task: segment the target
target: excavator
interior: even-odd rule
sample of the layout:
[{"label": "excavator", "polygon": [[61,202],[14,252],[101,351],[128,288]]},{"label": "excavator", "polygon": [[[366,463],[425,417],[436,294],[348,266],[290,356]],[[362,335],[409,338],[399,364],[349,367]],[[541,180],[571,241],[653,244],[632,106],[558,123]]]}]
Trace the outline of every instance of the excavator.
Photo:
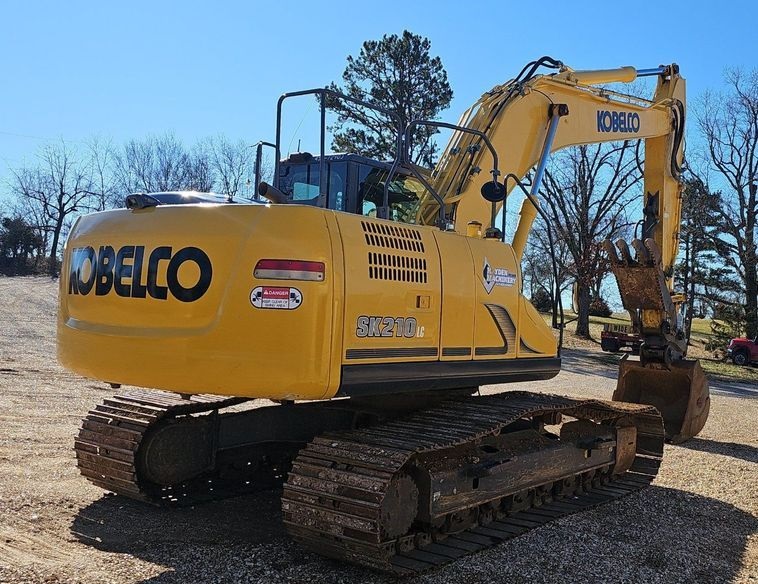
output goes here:
[{"label": "excavator", "polygon": [[[282,516],[287,532],[305,547],[326,556],[399,575],[417,573],[495,545],[555,519],[615,499],[651,484],[659,468],[665,441],[682,441],[700,432],[709,412],[708,383],[697,361],[687,360],[681,296],[673,292],[672,273],[678,245],[684,148],[685,84],[676,64],[649,69],[574,70],[547,56],[527,65],[515,78],[489,91],[454,124],[419,119],[398,130],[397,157],[390,165],[352,155],[325,155],[323,118],[329,90],[311,90],[283,96],[316,94],[322,104],[321,155],[279,158],[281,103],[277,113],[276,168],[272,184],[259,184],[269,204],[159,204],[146,194],[129,195],[126,208],[81,216],[71,228],[64,254],[58,321],[58,359],[71,371],[124,388],[86,414],[74,444],[80,474],[107,491],[157,505],[186,505],[282,486]],[[560,341],[522,292],[520,261],[540,205],[541,182],[551,153],[571,145],[645,139],[643,210],[639,238],[607,245],[623,303],[644,341],[638,358],[622,361],[614,400],[582,399],[535,391],[479,392],[482,385],[549,380],[561,370]],[[451,129],[451,139],[433,171],[410,164],[407,153],[413,129],[422,125]],[[652,75],[658,82],[652,99],[634,98],[606,87]],[[512,241],[505,242],[505,200],[514,191],[524,195]]]}]

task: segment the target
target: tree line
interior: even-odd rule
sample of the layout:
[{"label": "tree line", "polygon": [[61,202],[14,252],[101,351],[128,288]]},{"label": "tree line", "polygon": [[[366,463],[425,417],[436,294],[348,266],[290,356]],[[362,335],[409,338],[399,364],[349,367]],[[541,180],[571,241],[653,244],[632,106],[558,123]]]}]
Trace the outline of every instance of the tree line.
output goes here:
[{"label": "tree line", "polygon": [[254,150],[245,140],[232,140],[222,135],[201,140],[188,147],[171,132],[142,139],[133,139],[117,147],[111,140],[96,138],[77,145],[61,141],[44,145],[38,152],[32,163],[11,170],[11,175],[5,186],[11,198],[5,209],[0,209],[0,273],[13,274],[48,271],[52,276],[57,273],[61,247],[71,223],[77,215],[122,206],[125,196],[130,193],[186,190],[221,193],[231,200],[252,197]]}]

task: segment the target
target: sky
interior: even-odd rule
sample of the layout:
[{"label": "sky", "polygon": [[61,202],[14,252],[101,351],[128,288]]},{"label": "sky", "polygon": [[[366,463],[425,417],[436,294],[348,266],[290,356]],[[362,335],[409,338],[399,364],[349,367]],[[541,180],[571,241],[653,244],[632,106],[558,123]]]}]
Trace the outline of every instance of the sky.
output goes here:
[{"label": "sky", "polygon": [[[756,66],[754,6],[748,2],[573,2],[511,2],[506,0],[474,2],[412,1],[356,2],[163,1],[69,1],[0,0],[0,198],[6,192],[11,169],[34,163],[36,151],[46,143],[62,139],[76,146],[97,135],[119,144],[129,139],[171,132],[187,143],[218,133],[253,143],[274,138],[276,99],[284,92],[321,86],[339,79],[348,54],[357,54],[363,41],[407,29],[431,39],[433,54],[441,57],[456,97],[442,118],[452,122],[485,91],[515,75],[526,62],[547,54],[577,69],[606,68],[626,65],[647,68],[676,61],[687,79],[690,104],[707,89],[719,90],[725,66],[751,68]],[[318,111],[312,98],[285,109],[284,149],[295,150],[298,138],[303,140],[302,148],[316,150]]]}]

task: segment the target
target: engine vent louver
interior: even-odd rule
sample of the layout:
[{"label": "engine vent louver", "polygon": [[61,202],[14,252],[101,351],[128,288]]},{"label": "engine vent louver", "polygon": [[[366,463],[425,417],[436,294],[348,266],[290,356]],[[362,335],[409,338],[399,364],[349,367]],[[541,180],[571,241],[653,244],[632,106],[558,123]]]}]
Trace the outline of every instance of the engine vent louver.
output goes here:
[{"label": "engine vent louver", "polygon": [[427,261],[423,255],[425,251],[421,233],[416,230],[400,226],[362,221],[361,225],[363,229],[366,243],[369,247],[378,248],[383,248],[382,251],[368,251],[368,273],[370,279],[387,280],[412,283],[427,283]]},{"label": "engine vent louver", "polygon": [[401,255],[369,252],[368,259],[369,278],[373,279],[390,280],[403,282],[422,283],[427,283],[427,266],[426,259]]},{"label": "engine vent louver", "polygon": [[367,245],[392,249],[400,251],[406,251],[424,253],[424,246],[420,232],[406,227],[361,221],[364,234]]}]

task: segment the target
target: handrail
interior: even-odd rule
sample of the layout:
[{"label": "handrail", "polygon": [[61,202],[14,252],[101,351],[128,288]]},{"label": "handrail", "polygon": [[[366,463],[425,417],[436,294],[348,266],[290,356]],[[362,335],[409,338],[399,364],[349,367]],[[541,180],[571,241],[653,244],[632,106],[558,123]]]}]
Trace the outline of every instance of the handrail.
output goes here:
[{"label": "handrail", "polygon": [[275,155],[278,160],[279,156],[279,151],[277,145],[273,143],[265,141],[259,141],[256,145],[255,167],[254,172],[254,185],[253,198],[258,200],[259,196],[258,191],[261,181],[262,150],[264,146],[275,148]]},{"label": "handrail", "polygon": [[325,198],[325,147],[326,125],[326,98],[330,97],[350,102],[384,114],[394,119],[398,130],[396,145],[396,158],[400,156],[402,145],[402,135],[400,129],[400,118],[398,114],[388,109],[341,93],[327,88],[317,88],[285,93],[280,96],[277,102],[276,131],[276,141],[275,145],[276,155],[273,182],[274,187],[280,190],[279,177],[281,150],[281,136],[282,104],[287,99],[307,95],[320,95],[320,148],[319,171],[319,199],[320,206],[324,206]]},{"label": "handrail", "polygon": [[[478,136],[484,141],[493,158],[493,168],[490,172],[493,176],[493,182],[497,185],[497,177],[500,173],[498,168],[499,162],[497,152],[486,134],[481,131],[450,123],[430,120],[414,119],[407,125],[403,133],[403,139],[406,146],[410,143],[413,129],[419,125],[450,129]],[[413,176],[419,180],[440,206],[439,226],[444,226],[446,222],[444,200],[413,165],[409,164],[409,169]],[[382,210],[385,218],[389,218],[389,184],[397,172],[397,168],[400,163],[400,157],[395,157],[384,186]],[[404,158],[406,153],[403,150]]]}]

